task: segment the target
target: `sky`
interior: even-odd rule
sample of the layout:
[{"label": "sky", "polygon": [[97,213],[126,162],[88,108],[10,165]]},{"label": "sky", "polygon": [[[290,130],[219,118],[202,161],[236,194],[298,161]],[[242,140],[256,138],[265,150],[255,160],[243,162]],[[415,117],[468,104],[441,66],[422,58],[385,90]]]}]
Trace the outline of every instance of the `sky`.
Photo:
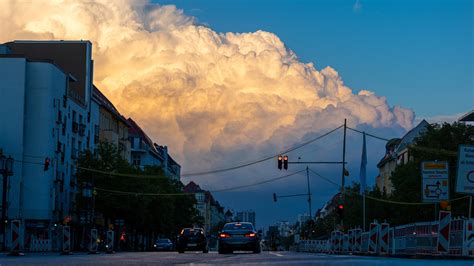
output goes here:
[{"label": "sky", "polygon": [[[316,138],[341,126],[346,118],[350,127],[386,138],[400,137],[424,118],[434,122],[454,120],[462,114],[473,109],[473,10],[471,1],[163,1],[154,4],[144,0],[0,1],[0,42],[22,39],[47,39],[90,40],[93,44],[94,82],[127,118],[132,116],[156,143],[168,146],[169,152],[182,165],[183,183],[194,181],[210,191],[222,205],[235,211],[256,210],[257,227],[267,226],[279,220],[295,221],[298,214],[308,212],[307,199],[299,197],[281,199],[273,203],[272,193],[279,195],[306,193],[306,175],[304,171],[289,177],[282,176],[305,169],[306,165],[290,165],[288,171],[278,171],[275,158],[231,171],[202,175],[196,173],[254,162]],[[333,133],[288,153],[291,161],[341,161],[343,132],[340,128]],[[341,181],[341,167],[333,165],[310,165],[311,169],[332,182],[310,174],[313,213],[335,194]],[[345,183],[358,182],[362,143],[362,136],[354,131],[347,131],[347,168],[350,174]],[[384,156],[386,142],[370,137],[367,141],[368,165],[368,184],[373,185],[377,173],[376,163]],[[224,192],[216,191],[237,186],[246,186],[276,178],[280,179],[262,184]]]},{"label": "sky", "polygon": [[474,47],[473,42],[474,12],[473,1],[467,0],[441,1],[437,0],[393,1],[382,0],[364,1],[343,0],[333,1],[286,1],[278,0],[264,1],[231,0],[227,1],[158,1],[162,3],[174,4],[218,32],[252,32],[258,30],[265,30],[277,34],[298,56],[304,62],[313,62],[318,69],[329,65],[339,72],[347,85],[356,90],[367,89],[386,96],[391,104],[405,106],[413,109],[416,115],[425,118],[462,114],[473,109],[474,91]]}]

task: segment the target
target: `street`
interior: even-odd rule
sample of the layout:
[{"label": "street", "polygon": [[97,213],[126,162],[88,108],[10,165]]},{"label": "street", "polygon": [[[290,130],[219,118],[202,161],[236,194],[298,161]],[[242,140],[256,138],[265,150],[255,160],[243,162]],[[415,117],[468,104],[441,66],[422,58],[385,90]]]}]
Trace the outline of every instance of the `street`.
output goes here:
[{"label": "street", "polygon": [[11,265],[357,265],[363,266],[368,265],[428,265],[432,266],[441,265],[448,265],[452,266],[465,265],[474,265],[474,260],[419,259],[412,259],[381,257],[353,256],[349,255],[334,255],[307,253],[285,252],[263,252],[260,254],[244,253],[237,252],[233,254],[223,255],[211,251],[207,255],[199,252],[187,252],[183,255],[176,252],[135,252],[111,254],[98,254],[94,255],[80,254],[66,255],[62,256],[56,253],[39,254],[30,254],[20,257],[8,257],[3,254],[0,257],[0,266]]}]

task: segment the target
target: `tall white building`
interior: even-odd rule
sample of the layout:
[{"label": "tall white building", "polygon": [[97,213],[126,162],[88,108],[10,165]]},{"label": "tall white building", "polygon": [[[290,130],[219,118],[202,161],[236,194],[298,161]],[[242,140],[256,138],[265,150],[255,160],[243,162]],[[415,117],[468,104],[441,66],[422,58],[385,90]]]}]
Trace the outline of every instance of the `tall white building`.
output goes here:
[{"label": "tall white building", "polygon": [[243,222],[248,222],[252,223],[256,228],[256,222],[255,224],[256,216],[255,211],[249,210],[247,211],[241,211],[236,213],[236,221]]},{"label": "tall white building", "polygon": [[[78,186],[75,176],[75,161],[82,150],[91,149],[95,146],[92,130],[90,126],[91,114],[90,104],[92,84],[92,44],[87,41],[15,41],[0,45],[0,119],[0,146],[6,156],[12,156],[15,160],[8,193],[8,206],[7,215],[9,220],[20,219],[25,233],[25,247],[36,238],[51,239],[51,226],[72,215],[75,197]],[[50,161],[46,170],[45,161]]]}]

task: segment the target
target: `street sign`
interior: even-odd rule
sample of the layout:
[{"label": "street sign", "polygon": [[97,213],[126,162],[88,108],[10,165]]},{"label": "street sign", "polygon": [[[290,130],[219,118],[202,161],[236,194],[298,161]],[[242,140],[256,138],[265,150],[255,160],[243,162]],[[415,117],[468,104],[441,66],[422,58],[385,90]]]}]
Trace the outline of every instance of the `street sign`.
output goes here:
[{"label": "street sign", "polygon": [[457,170],[456,187],[456,192],[461,193],[474,194],[474,145],[459,145],[458,162]]},{"label": "street sign", "polygon": [[436,161],[426,161],[422,163],[422,194],[422,198],[423,202],[431,202],[436,203],[445,200],[449,200],[449,187],[448,162],[444,161],[440,162]]}]

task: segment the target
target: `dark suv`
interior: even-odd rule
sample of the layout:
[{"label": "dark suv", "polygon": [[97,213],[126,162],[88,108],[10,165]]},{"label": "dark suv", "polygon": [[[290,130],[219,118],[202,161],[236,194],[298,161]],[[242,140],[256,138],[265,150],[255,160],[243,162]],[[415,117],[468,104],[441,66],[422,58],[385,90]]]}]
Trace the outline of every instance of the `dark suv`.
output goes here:
[{"label": "dark suv", "polygon": [[178,237],[177,244],[177,249],[179,253],[183,253],[188,250],[191,251],[201,251],[204,253],[208,253],[208,242],[204,230],[201,228],[184,228],[181,232]]},{"label": "dark suv", "polygon": [[218,250],[219,254],[231,253],[235,250],[253,251],[253,253],[261,253],[260,239],[259,234],[255,230],[252,223],[236,222],[225,224],[222,230],[219,234],[218,243]]}]

